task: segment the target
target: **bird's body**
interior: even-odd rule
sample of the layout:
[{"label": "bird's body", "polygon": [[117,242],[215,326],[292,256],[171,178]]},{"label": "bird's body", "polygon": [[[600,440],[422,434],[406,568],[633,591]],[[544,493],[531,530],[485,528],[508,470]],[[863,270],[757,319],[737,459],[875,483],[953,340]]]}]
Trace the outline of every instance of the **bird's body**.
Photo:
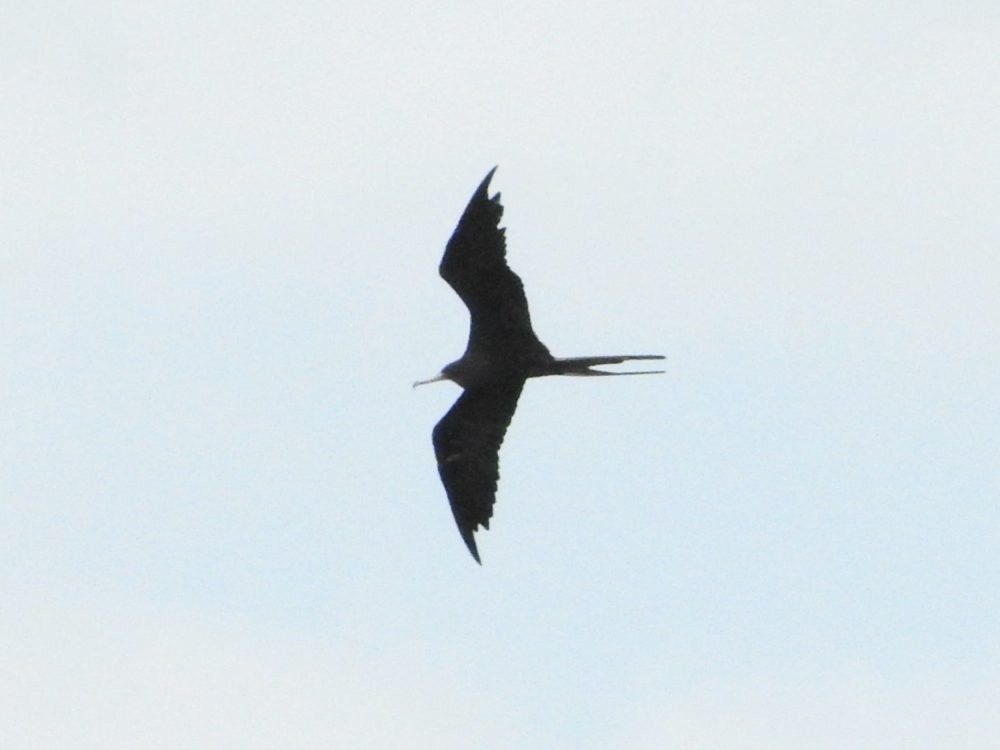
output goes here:
[{"label": "bird's body", "polygon": [[438,271],[458,294],[470,311],[470,335],[464,356],[444,367],[438,376],[414,385],[449,379],[461,386],[465,391],[433,430],[433,440],[440,476],[445,487],[459,531],[476,562],[480,560],[473,532],[480,526],[489,528],[498,480],[498,452],[526,379],[548,375],[599,376],[649,374],[657,371],[615,373],[591,369],[594,365],[615,364],[630,360],[664,358],[659,355],[620,355],[568,358],[554,358],[533,332],[521,279],[507,266],[504,229],[498,227],[503,210],[497,194],[490,198],[487,191],[495,166],[477,188],[447,245]]}]

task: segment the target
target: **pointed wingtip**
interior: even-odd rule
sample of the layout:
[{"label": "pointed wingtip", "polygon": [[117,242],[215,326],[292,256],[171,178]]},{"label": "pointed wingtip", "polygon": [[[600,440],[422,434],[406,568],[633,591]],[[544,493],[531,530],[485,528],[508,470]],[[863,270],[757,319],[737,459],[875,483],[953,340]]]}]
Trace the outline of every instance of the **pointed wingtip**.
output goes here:
[{"label": "pointed wingtip", "polygon": [[469,551],[476,562],[481,566],[482,564],[478,551],[478,549],[473,534],[471,530],[460,529],[461,535]]},{"label": "pointed wingtip", "polygon": [[489,187],[491,181],[499,165],[495,165],[487,174],[482,181],[477,189],[476,193],[485,195]]}]

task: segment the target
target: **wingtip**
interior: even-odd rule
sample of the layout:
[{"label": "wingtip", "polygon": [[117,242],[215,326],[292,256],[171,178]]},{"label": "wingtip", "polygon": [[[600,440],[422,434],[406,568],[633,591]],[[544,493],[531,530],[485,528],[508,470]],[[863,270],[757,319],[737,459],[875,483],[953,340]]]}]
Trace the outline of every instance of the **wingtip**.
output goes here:
[{"label": "wingtip", "polygon": [[498,167],[496,164],[485,176],[477,190],[477,194],[481,193],[485,195],[489,187],[491,181]]},{"label": "wingtip", "polygon": [[462,538],[475,561],[481,566],[482,565],[475,539],[471,530],[461,530]]}]

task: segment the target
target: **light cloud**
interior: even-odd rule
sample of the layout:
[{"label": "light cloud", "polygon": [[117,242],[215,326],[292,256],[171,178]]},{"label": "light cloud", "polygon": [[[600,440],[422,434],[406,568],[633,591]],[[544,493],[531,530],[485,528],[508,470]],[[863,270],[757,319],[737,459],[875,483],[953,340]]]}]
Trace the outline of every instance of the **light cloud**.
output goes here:
[{"label": "light cloud", "polygon": [[638,726],[633,733],[616,738],[615,746],[639,748],[681,747],[692,750],[737,750],[814,748],[818,750],[904,748],[908,750],[936,750],[940,748],[989,748],[1000,732],[996,709],[1000,696],[1000,674],[973,670],[921,669],[891,677],[861,666],[832,673],[818,670],[751,675],[734,682],[722,682],[640,700],[636,713]]},{"label": "light cloud", "polygon": [[182,612],[117,606],[56,606],[23,600],[7,602],[0,626],[2,641],[18,648],[6,650],[0,684],[4,707],[0,715],[0,731],[5,749],[32,750],[67,748],[221,748],[420,747],[467,748],[472,737],[478,747],[509,747],[500,713],[491,704],[488,692],[463,683],[460,677],[438,670],[418,653],[403,661],[336,637],[270,629],[248,622]]}]

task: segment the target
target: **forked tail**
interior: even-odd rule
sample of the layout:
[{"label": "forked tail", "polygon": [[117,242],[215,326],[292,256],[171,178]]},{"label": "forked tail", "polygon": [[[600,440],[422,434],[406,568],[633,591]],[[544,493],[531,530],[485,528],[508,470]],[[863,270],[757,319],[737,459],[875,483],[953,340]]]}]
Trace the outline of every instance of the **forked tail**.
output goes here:
[{"label": "forked tail", "polygon": [[580,376],[612,376],[650,374],[663,374],[664,370],[657,370],[622,372],[613,372],[590,369],[595,365],[620,364],[627,361],[638,360],[661,360],[666,358],[661,355],[610,355],[608,356],[599,356],[564,358],[556,358],[552,363],[552,370],[549,374]]}]

